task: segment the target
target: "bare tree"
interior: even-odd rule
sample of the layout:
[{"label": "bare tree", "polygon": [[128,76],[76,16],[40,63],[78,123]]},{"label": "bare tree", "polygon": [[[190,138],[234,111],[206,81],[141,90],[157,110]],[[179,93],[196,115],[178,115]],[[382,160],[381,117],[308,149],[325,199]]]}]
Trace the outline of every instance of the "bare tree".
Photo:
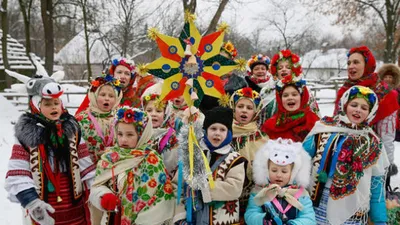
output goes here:
[{"label": "bare tree", "polygon": [[20,11],[22,15],[24,24],[25,36],[25,43],[26,53],[32,63],[33,66],[34,64],[30,56],[31,51],[32,53],[31,46],[31,40],[30,42],[31,36],[30,30],[31,12],[33,0],[18,0],[20,8]]},{"label": "bare tree", "polygon": [[[8,60],[7,47],[8,26],[8,21],[7,16],[8,12],[7,10],[8,0],[3,0],[1,4],[1,18],[2,38],[1,37],[2,44],[2,55],[3,65],[5,69],[9,69],[10,67]],[[6,76],[6,84],[8,87],[10,86],[12,81],[10,77],[8,76]]]},{"label": "bare tree", "polygon": [[84,33],[86,45],[86,61],[87,67],[88,81],[90,82],[91,77],[92,79],[92,74],[90,58],[89,36],[88,25],[88,2],[87,0],[86,0],[79,0],[78,3],[82,10],[83,23],[84,27]]},{"label": "bare tree", "polygon": [[[269,14],[261,15],[266,22],[267,26],[271,27],[280,34],[283,40],[283,46],[278,46],[278,51],[282,48],[289,49],[296,43],[308,36],[309,36],[313,26],[312,22],[309,22],[304,19],[303,21],[300,21],[295,17],[299,15],[292,4],[294,2],[271,0],[268,1],[272,4],[272,8],[268,9]],[[303,27],[299,27],[300,22],[304,23]],[[296,26],[290,26],[295,24],[296,22]]]},{"label": "bare tree", "polygon": [[193,14],[194,12],[195,14],[197,4],[197,0],[182,0],[184,11],[188,11]]},{"label": "bare tree", "polygon": [[53,0],[41,0],[41,13],[43,24],[44,31],[45,47],[45,69],[49,72],[47,73],[52,73],[53,71],[54,57],[54,40],[53,19]]},{"label": "bare tree", "polygon": [[[325,14],[336,15],[337,17],[336,24],[349,24],[362,25],[368,24],[368,18],[378,19],[383,25],[385,32],[384,62],[394,62],[396,59],[396,55],[400,45],[400,37],[396,35],[400,26],[400,0],[326,0],[322,2],[321,0],[313,0],[315,9]],[[319,7],[322,5],[327,7]]]}]

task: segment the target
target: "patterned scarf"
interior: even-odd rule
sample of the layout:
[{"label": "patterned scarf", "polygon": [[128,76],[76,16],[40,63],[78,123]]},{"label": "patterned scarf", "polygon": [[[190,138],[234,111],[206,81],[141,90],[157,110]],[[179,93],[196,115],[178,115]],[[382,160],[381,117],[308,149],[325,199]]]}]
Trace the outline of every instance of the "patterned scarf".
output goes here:
[{"label": "patterned scarf", "polygon": [[270,139],[285,138],[289,138],[295,141],[302,142],[309,132],[313,127],[315,123],[320,118],[313,112],[311,110],[308,103],[309,101],[309,94],[308,89],[304,86],[301,96],[300,108],[292,112],[287,111],[283,106],[282,99],[279,91],[276,91],[276,98],[278,107],[278,111],[270,119],[266,120],[262,127],[262,131],[268,135]]}]

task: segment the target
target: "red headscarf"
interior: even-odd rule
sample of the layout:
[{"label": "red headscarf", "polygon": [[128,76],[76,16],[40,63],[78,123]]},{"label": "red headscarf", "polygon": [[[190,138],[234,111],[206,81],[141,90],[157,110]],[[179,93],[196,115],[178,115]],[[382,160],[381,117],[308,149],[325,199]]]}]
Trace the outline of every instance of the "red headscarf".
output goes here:
[{"label": "red headscarf", "polygon": [[354,81],[354,80],[347,79],[344,84],[339,90],[336,98],[335,105],[335,109],[334,114],[336,115],[338,111],[338,107],[339,101],[344,93],[350,88],[355,85],[358,85],[368,87],[374,91],[378,97],[379,101],[379,107],[376,115],[374,119],[371,123],[372,125],[390,115],[394,112],[398,110],[399,107],[397,99],[397,92],[394,90],[390,90],[386,83],[380,80],[378,74],[374,73],[376,66],[376,61],[374,56],[368,47],[364,46],[357,47],[351,48],[348,54],[348,58],[352,53],[359,53],[364,56],[365,62],[365,67],[363,75],[360,79]]},{"label": "red headscarf", "polygon": [[[276,139],[280,137],[282,138],[291,139],[297,142],[302,142],[309,132],[313,127],[315,123],[319,118],[310,108],[308,104],[309,98],[309,93],[305,83],[300,80],[299,82],[288,81],[283,80],[285,83],[282,89],[276,91],[276,99],[278,107],[278,111],[272,117],[265,121],[262,127],[262,131],[268,135],[270,139]],[[284,89],[289,86],[292,86],[301,91],[301,98],[300,107],[298,110],[291,112],[287,111],[283,106],[282,99],[282,93]],[[285,80],[291,79],[290,77]]]}]

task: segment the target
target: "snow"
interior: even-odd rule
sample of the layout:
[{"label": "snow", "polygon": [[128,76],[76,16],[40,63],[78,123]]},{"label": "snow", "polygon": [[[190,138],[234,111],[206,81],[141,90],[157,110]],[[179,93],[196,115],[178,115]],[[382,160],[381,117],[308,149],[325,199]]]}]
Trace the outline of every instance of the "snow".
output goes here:
[{"label": "snow", "polygon": [[[2,110],[0,110],[0,151],[2,155],[0,158],[0,186],[4,187],[4,180],[7,170],[8,159],[9,160],[14,139],[14,133],[13,126],[11,122],[15,122],[21,114],[10,102],[0,95],[0,105],[2,106]],[[0,211],[0,220],[4,224],[8,224],[13,225],[22,224],[22,212],[20,206],[14,203],[10,203],[7,197],[7,193],[4,188],[0,188]],[[63,97],[64,104],[69,105],[75,104],[79,105],[85,95],[80,94],[70,95],[68,102],[65,95]],[[86,92],[87,89],[79,86],[68,84],[63,84],[64,92],[73,93]],[[334,90],[325,90],[318,91],[316,97],[322,99],[329,99],[333,101],[333,99],[336,94]],[[331,116],[333,111],[333,104],[320,104],[319,106],[322,116],[326,115]],[[395,163],[400,166],[400,142],[395,142]],[[399,174],[392,178],[392,187],[400,187],[400,174]],[[70,114],[74,114],[74,110],[70,110]]]},{"label": "snow", "polygon": [[[55,56],[55,61],[61,64],[86,64],[86,44],[85,40],[84,31],[82,31],[77,35],[60,50]],[[118,50],[113,46],[117,45],[113,43],[108,43],[110,53],[109,57],[108,52],[101,40],[100,40],[103,35],[99,32],[94,32],[89,34],[89,45],[91,46],[90,53],[90,59],[92,64],[102,64],[104,60],[120,57]]]}]

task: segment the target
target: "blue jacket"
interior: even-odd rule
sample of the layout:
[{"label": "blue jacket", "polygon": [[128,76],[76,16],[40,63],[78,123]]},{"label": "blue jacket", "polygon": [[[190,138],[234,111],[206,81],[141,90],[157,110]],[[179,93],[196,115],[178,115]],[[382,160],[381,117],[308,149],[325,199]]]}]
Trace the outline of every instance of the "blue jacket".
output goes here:
[{"label": "blue jacket", "polygon": [[[313,209],[312,203],[310,197],[303,196],[298,199],[303,206],[303,210],[298,212],[297,218],[288,221],[287,225],[316,225],[315,213]],[[264,218],[267,213],[263,211],[262,206],[257,206],[254,201],[254,196],[255,198],[256,193],[252,193],[250,196],[247,208],[245,214],[245,222],[249,225],[264,225]]]}]

